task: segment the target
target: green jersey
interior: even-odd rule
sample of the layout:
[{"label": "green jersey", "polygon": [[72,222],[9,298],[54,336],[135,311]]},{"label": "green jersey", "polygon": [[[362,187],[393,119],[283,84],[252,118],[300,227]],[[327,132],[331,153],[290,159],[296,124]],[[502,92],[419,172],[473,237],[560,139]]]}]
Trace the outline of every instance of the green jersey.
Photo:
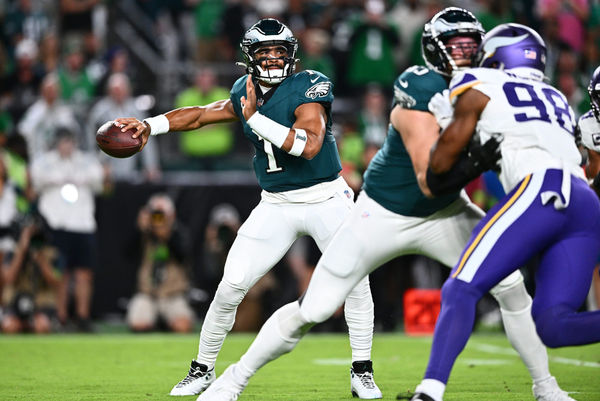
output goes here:
[{"label": "green jersey", "polygon": [[254,169],[260,186],[265,190],[271,192],[280,192],[304,188],[320,183],[335,180],[342,168],[337,149],[336,142],[331,131],[331,104],[333,100],[332,83],[325,75],[315,71],[307,70],[292,75],[263,95],[259,85],[255,82],[257,97],[257,111],[278,123],[291,128],[296,119],[294,114],[297,107],[306,103],[321,103],[325,108],[327,116],[326,131],[321,150],[313,159],[309,160],[291,155],[259,137],[247,124],[241,109],[240,98],[246,95],[246,76],[239,78],[232,87],[230,96],[235,112],[242,123],[244,134],[254,145],[256,153],[253,160]]},{"label": "green jersey", "polygon": [[[458,198],[459,192],[431,199],[426,197],[420,190],[411,160],[399,133],[390,123],[385,143],[371,161],[364,177],[363,190],[373,199],[390,211],[407,216],[424,217],[444,208]],[[403,72],[396,80],[394,84],[394,104],[407,109],[423,111],[428,111],[428,102],[435,94],[448,88],[448,84],[442,76],[426,67],[418,66],[412,66]]]}]

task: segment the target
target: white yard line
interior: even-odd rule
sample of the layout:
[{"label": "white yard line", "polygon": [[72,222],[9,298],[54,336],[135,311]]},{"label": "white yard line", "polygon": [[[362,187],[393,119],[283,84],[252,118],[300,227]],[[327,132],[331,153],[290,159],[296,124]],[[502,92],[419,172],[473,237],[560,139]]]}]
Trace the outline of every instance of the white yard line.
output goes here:
[{"label": "white yard line", "polygon": [[[470,343],[470,346],[478,350],[479,351],[497,355],[507,355],[515,357],[518,357],[517,352],[511,348],[482,343]],[[600,363],[569,358],[554,356],[549,356],[549,360],[553,362],[568,365],[595,368],[600,368]],[[313,360],[313,363],[318,365],[333,366],[343,366],[351,364],[351,358],[320,358]],[[487,365],[495,365],[508,364],[513,362],[507,360],[493,359],[478,359],[472,358],[470,359],[462,359],[462,362],[466,364]]]},{"label": "white yard line", "polygon": [[[497,346],[489,344],[477,343],[473,343],[471,346],[482,352],[486,352],[494,354],[508,355],[519,356],[514,349],[505,347]],[[549,360],[556,363],[560,363],[570,365],[596,368],[600,368],[600,363],[569,358],[553,356],[549,356]]]}]

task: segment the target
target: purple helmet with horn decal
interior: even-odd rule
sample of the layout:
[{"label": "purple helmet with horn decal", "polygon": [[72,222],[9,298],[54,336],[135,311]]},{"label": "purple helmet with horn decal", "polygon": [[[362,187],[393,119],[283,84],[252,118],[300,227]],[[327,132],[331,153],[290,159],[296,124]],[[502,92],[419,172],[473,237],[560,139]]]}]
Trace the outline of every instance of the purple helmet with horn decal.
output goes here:
[{"label": "purple helmet with horn decal", "polygon": [[544,79],[544,73],[546,65],[546,46],[543,40],[537,32],[526,26],[514,23],[500,24],[486,34],[475,57],[475,66],[500,69],[521,77],[540,81]]},{"label": "purple helmet with horn decal", "polygon": [[597,67],[592,75],[588,88],[588,93],[589,93],[592,111],[596,118],[596,120],[600,122],[600,66]]}]

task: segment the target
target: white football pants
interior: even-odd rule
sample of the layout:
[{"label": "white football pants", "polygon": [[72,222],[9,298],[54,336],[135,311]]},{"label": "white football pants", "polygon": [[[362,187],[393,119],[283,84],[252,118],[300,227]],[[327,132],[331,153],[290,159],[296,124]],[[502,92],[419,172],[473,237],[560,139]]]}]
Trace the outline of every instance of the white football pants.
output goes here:
[{"label": "white football pants", "polygon": [[[277,204],[261,201],[253,211],[240,229],[227,257],[223,277],[207,313],[201,331],[197,361],[210,367],[214,365],[225,338],[233,325],[237,308],[249,289],[282,258],[296,239],[306,234],[312,237],[322,252],[326,249],[334,234],[348,215],[353,205],[352,199],[342,193],[337,193],[334,197],[319,203],[291,203]],[[371,360],[371,348],[374,319],[373,303],[370,291],[368,276],[358,279],[354,287],[346,293],[345,317],[348,326],[353,360]],[[332,290],[325,285],[324,291]]]},{"label": "white football pants", "polygon": [[[451,268],[457,262],[475,226],[484,215],[483,211],[473,204],[463,192],[462,197],[447,207],[425,218],[402,216],[385,209],[362,191],[351,214],[341,227],[318,263],[300,307],[300,312],[305,323],[318,323],[325,320],[340,306],[349,290],[364,277],[384,263],[398,256],[406,254],[419,254],[427,256]],[[531,298],[525,290],[521,273],[517,270],[492,289],[491,294],[499,301],[507,336],[527,367],[534,381],[543,380],[550,376],[546,351],[537,334],[531,315]]]},{"label": "white football pants", "polygon": [[[238,371],[241,380],[245,382],[264,364],[292,350],[311,325],[327,320],[343,302],[349,292],[368,274],[387,261],[404,254],[423,254],[449,266],[453,266],[457,261],[473,229],[484,213],[464,195],[455,202],[439,212],[425,218],[402,216],[385,209],[362,192],[351,214],[342,225],[317,265],[305,295],[300,302],[293,302],[277,310],[267,321],[248,350],[241,358]],[[507,335],[529,370],[534,382],[550,377],[546,351],[537,335],[530,312],[531,299],[525,290],[521,274],[517,271],[509,276],[491,290],[500,304]]]}]

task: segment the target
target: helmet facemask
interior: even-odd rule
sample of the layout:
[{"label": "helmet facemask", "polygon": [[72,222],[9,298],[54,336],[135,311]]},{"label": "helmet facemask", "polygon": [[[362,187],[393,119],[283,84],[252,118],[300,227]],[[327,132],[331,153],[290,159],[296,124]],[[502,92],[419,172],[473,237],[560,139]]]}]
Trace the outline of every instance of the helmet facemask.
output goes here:
[{"label": "helmet facemask", "polygon": [[[452,56],[451,51],[447,44],[450,39],[456,37],[470,37],[474,39],[476,44],[479,45],[485,33],[482,26],[472,13],[460,8],[454,7],[448,7],[434,16],[424,27],[422,39],[422,55],[428,67],[441,74],[450,77],[458,71],[471,67],[469,66],[458,66]],[[469,48],[464,48],[463,51],[468,50],[474,54],[470,45]]]},{"label": "helmet facemask", "polygon": [[[274,19],[263,19],[249,29],[245,34],[240,46],[244,57],[244,63],[237,63],[242,65],[246,68],[246,72],[267,85],[274,85],[280,83],[286,78],[294,73],[297,60],[295,57],[297,50],[297,40],[289,29],[285,25]],[[261,49],[274,46],[280,46],[286,49],[287,55],[275,58],[268,56],[263,56],[259,54]],[[260,65],[267,59],[279,59],[283,60],[283,65],[281,69],[274,69],[264,68]]]}]

